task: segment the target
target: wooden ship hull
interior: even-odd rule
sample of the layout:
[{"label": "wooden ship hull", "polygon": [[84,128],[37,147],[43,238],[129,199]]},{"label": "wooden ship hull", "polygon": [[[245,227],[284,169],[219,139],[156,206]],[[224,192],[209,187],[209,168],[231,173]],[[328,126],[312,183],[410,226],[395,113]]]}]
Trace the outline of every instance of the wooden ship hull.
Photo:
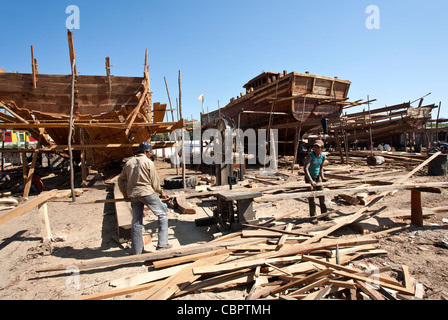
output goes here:
[{"label": "wooden ship hull", "polygon": [[[28,130],[38,142],[37,149],[42,152],[73,151],[74,159],[83,161],[87,165],[98,169],[111,161],[119,160],[133,155],[140,142],[150,140],[153,134],[168,132],[184,126],[184,120],[169,122],[164,122],[166,104],[152,103],[146,55],[143,77],[119,77],[111,75],[109,58],[106,58],[106,76],[77,75],[72,33],[68,31],[72,75],[57,75],[39,74],[32,47],[32,74],[7,73],[0,69],[0,105],[5,111],[0,113],[0,129]],[[156,148],[168,146],[164,143],[152,145]]]},{"label": "wooden ship hull", "polygon": [[295,143],[297,131],[300,137],[314,127],[322,128],[322,120],[327,118],[329,123],[337,121],[344,106],[350,105],[347,96],[351,82],[333,77],[329,77],[295,72],[285,73],[264,72],[243,86],[246,90],[245,94],[241,93],[239,97],[234,98],[223,108],[200,116],[203,129],[216,127],[218,120],[223,118],[231,122],[234,128],[247,129],[278,129],[278,138],[280,143]]},{"label": "wooden ship hull", "polygon": [[328,143],[347,142],[347,147],[360,148],[364,148],[369,147],[372,141],[375,147],[382,143],[401,148],[407,145],[414,144],[412,134],[419,133],[427,133],[438,129],[426,128],[426,124],[431,118],[431,111],[438,107],[434,104],[422,106],[421,104],[417,107],[413,107],[409,101],[401,104],[374,109],[369,111],[365,111],[342,115],[341,114],[340,121],[334,123],[329,127],[330,135],[327,139]]},{"label": "wooden ship hull", "polygon": [[[152,134],[166,132],[172,130],[176,123],[162,123],[165,115],[166,105],[158,103],[151,104],[151,95],[149,91],[149,82],[143,77],[83,76],[77,76],[73,113],[73,137],[71,141],[78,157],[82,147],[86,151],[85,158],[87,165],[97,167],[111,161],[134,155],[135,145],[143,141],[149,141]],[[27,129],[36,140],[40,140],[41,146],[56,150],[67,149],[70,126],[70,121],[72,76],[48,75],[36,75],[37,87],[33,88],[33,74],[1,73],[0,78],[0,98],[1,104],[13,117],[4,112],[0,114],[2,128]]]}]

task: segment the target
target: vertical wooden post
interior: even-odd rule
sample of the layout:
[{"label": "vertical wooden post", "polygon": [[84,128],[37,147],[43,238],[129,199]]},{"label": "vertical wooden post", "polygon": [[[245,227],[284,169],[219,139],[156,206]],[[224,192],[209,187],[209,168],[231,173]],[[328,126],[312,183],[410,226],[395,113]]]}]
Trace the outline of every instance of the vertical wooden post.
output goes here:
[{"label": "vertical wooden post", "polygon": [[36,70],[36,61],[34,57],[34,50],[32,44],[31,46],[31,53],[32,67],[33,83],[33,87],[35,88],[37,87]]},{"label": "vertical wooden post", "polygon": [[52,233],[48,214],[48,209],[47,202],[45,202],[38,205],[38,212],[40,217],[41,223],[41,228],[42,238],[43,242],[51,241],[52,237]]},{"label": "vertical wooden post", "polygon": [[[185,165],[185,150],[184,146],[185,142],[184,132],[184,128],[182,125],[181,131],[182,139],[181,143],[182,153],[182,176],[183,186],[184,190],[186,188],[186,184],[185,171],[186,170]],[[182,112],[182,108],[181,89],[181,70],[179,70],[179,107],[180,119],[184,120],[183,119]]]},{"label": "vertical wooden post", "polygon": [[374,144],[372,134],[372,130],[371,125],[372,121],[371,120],[370,103],[369,95],[367,96],[369,119],[369,132],[370,140],[371,156],[373,156],[373,146]]},{"label": "vertical wooden post", "polygon": [[74,133],[74,122],[73,117],[75,98],[75,81],[76,73],[75,75],[76,61],[72,60],[72,77],[71,98],[70,121],[69,133],[68,138],[68,146],[70,161],[70,180],[72,200],[74,203],[76,200],[75,192],[74,187],[74,174],[73,157],[73,153],[71,145],[72,139],[72,137]]},{"label": "vertical wooden post", "polygon": [[168,97],[169,100],[170,108],[172,116],[172,120],[173,122],[175,121],[174,118],[174,114],[172,105],[171,101],[168,87],[166,79],[166,77],[164,77],[165,84]]},{"label": "vertical wooden post", "polygon": [[23,150],[21,153],[22,161],[22,170],[23,180],[23,184],[25,187],[27,180],[27,163],[26,154]]},{"label": "vertical wooden post", "polygon": [[85,128],[80,128],[80,134],[81,152],[81,166],[82,184],[83,186],[87,186],[86,175],[87,177],[86,162],[86,150],[84,147],[85,140],[84,133]]},{"label": "vertical wooden post", "polygon": [[32,182],[32,178],[34,173],[38,155],[39,154],[39,150],[43,136],[43,129],[40,129],[40,133],[36,147],[35,151],[34,151],[31,165],[30,169],[27,174],[26,171],[26,157],[24,152],[23,155],[24,159],[25,157],[25,163],[23,168],[24,172],[24,190],[23,197],[28,197]]},{"label": "vertical wooden post", "polygon": [[348,164],[349,160],[349,150],[348,135],[346,130],[342,130],[342,131],[344,138],[344,142],[346,158],[346,164]]},{"label": "vertical wooden post", "polygon": [[423,226],[423,217],[422,210],[421,195],[421,191],[416,190],[412,189],[411,192],[411,223],[417,226]]},{"label": "vertical wooden post", "polygon": [[292,164],[291,169],[291,176],[294,172],[294,167],[296,163],[297,159],[297,154],[300,142],[299,130],[296,126],[295,130],[295,134],[294,151],[294,155]]},{"label": "vertical wooden post", "polygon": [[[68,31],[68,42],[69,46],[70,62],[71,67],[74,63],[75,59],[75,54],[73,37],[73,33],[69,30]],[[74,69],[73,73],[76,75],[77,75],[77,68],[75,63],[73,70]]]},{"label": "vertical wooden post", "polygon": [[107,77],[109,88],[109,93],[110,95],[112,91],[111,75],[110,58],[108,57],[105,58],[106,70]]},{"label": "vertical wooden post", "polygon": [[344,164],[344,159],[341,148],[341,143],[339,137],[339,131],[335,129],[334,131],[337,147],[338,151],[340,156],[341,164]]}]

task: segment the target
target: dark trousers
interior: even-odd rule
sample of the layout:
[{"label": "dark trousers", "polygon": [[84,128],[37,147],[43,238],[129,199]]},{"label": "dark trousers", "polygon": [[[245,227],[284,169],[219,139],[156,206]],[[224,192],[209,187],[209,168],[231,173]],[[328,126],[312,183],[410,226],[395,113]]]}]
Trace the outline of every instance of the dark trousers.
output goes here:
[{"label": "dark trousers", "polygon": [[[310,215],[312,217],[316,215],[316,209],[315,198],[313,197],[309,197],[308,199]],[[319,199],[321,214],[323,214],[327,212],[327,207],[325,203],[325,197],[323,196],[318,196]],[[308,191],[312,191],[323,190],[323,186],[315,186],[317,187],[310,186]],[[316,183],[320,183],[320,179],[321,178],[317,177],[316,178],[312,178]],[[305,176],[305,181],[306,183],[310,183],[310,182]]]}]

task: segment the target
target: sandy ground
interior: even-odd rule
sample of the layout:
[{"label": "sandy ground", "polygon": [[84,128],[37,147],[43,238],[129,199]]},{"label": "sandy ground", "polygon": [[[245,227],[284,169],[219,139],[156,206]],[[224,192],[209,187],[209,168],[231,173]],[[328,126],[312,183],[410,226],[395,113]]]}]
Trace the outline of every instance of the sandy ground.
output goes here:
[{"label": "sandy ground", "polygon": [[[49,216],[53,235],[57,242],[52,242],[50,246],[41,244],[40,219],[35,208],[0,226],[0,300],[57,300],[72,299],[91,294],[111,290],[110,281],[132,274],[145,273],[152,268],[143,264],[130,266],[99,269],[77,273],[72,264],[100,258],[110,258],[131,255],[131,249],[120,246],[114,239],[117,230],[114,208],[107,204],[82,204],[88,202],[106,198],[111,191],[110,185],[99,182],[83,190],[83,194],[74,202],[70,199],[60,199],[48,202]],[[380,238],[380,248],[388,251],[387,255],[353,261],[359,267],[370,265],[392,267],[391,275],[401,281],[399,269],[403,264],[408,266],[413,277],[423,285],[428,299],[440,300],[448,298],[448,249],[435,246],[437,242],[448,241],[448,212],[442,212],[425,219],[423,227],[413,227]],[[204,198],[194,198],[189,201],[196,206],[196,215],[185,215],[176,210],[169,212],[169,242],[175,247],[213,240],[213,234],[220,231],[217,226],[195,227],[195,219],[208,216],[212,212],[204,208],[207,204]],[[387,197],[374,206],[372,210],[385,207],[380,217],[365,221],[365,227],[372,231],[405,224],[411,221],[387,217],[386,215],[400,211],[410,214],[410,191],[401,191]],[[257,219],[276,217],[298,209],[298,213],[283,219],[284,223],[291,222],[302,227],[313,226],[302,219],[308,217],[308,203],[303,200],[284,200],[273,203],[255,205]],[[177,299],[217,300],[228,299],[244,299],[252,286],[248,285],[217,292],[200,292],[183,296]],[[448,207],[448,189],[442,189],[442,194],[422,193],[422,203],[425,208]],[[145,251],[154,251],[157,238],[157,220],[148,210],[144,220],[146,232],[153,235],[152,242],[145,247]],[[357,211],[361,206],[350,205],[327,198],[333,216]],[[422,171],[408,182],[427,182],[448,181],[447,176],[435,177],[426,176]],[[157,165],[160,178],[176,174],[176,170],[167,163],[158,161]],[[67,265],[67,272],[50,272],[40,273],[35,270],[52,267],[56,265]],[[358,235],[358,231],[345,226],[331,235]],[[303,180],[295,174],[286,181]],[[189,171],[188,174],[196,174],[199,178],[206,173]],[[50,181],[43,179],[47,190],[51,189]],[[118,299],[131,299],[133,295],[113,298]],[[285,167],[279,172],[290,173]],[[60,178],[67,181],[67,176]]]}]

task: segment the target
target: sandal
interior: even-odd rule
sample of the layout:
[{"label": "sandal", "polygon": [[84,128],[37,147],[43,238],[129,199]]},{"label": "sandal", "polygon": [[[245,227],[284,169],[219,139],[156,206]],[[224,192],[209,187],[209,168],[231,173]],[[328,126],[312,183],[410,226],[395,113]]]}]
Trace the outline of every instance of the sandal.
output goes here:
[{"label": "sandal", "polygon": [[156,249],[159,250],[164,250],[172,248],[172,245],[168,244],[167,245],[161,246],[157,246]]}]

